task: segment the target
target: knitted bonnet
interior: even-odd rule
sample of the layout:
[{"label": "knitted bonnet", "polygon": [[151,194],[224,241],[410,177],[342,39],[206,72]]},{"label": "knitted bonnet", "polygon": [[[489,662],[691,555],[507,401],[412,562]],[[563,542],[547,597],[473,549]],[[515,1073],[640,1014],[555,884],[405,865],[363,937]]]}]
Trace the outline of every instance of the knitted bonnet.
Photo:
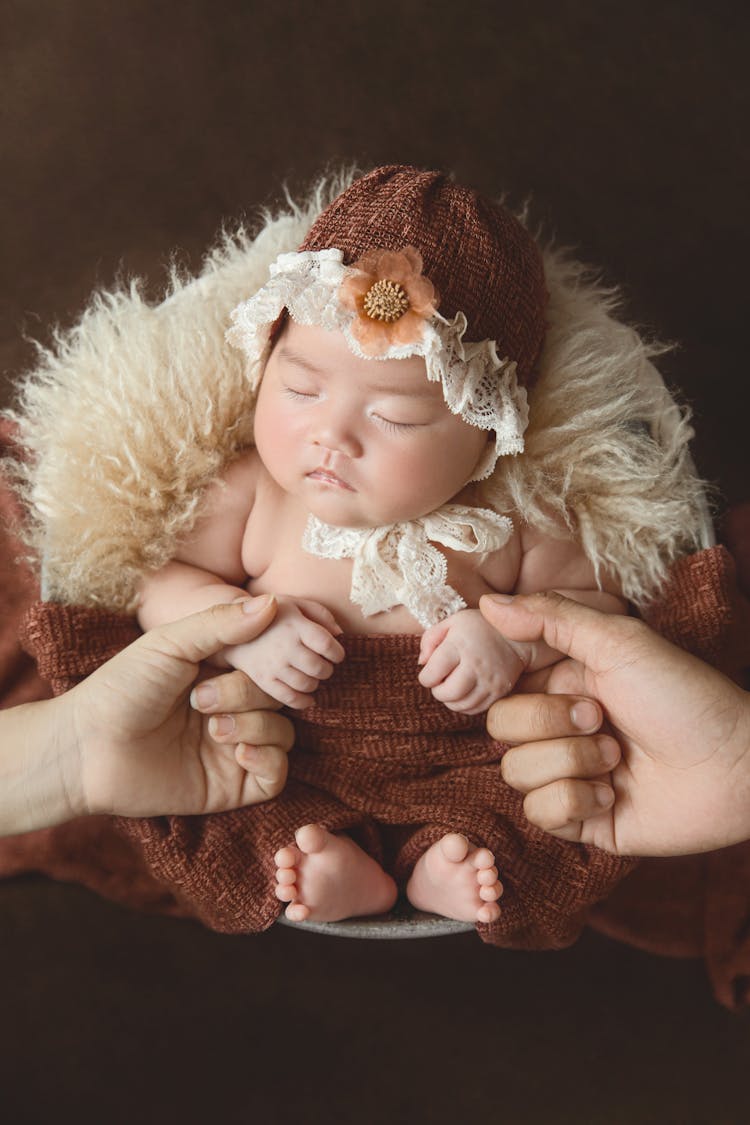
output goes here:
[{"label": "knitted bonnet", "polygon": [[468,423],[494,434],[473,478],[479,481],[491,475],[499,456],[521,452],[528,419],[526,388],[533,380],[545,332],[546,292],[540,251],[526,230],[508,211],[438,172],[423,171],[402,164],[376,168],[350,185],[317,218],[297,252],[281,254],[271,266],[269,282],[234,310],[226,339],[246,352],[250,385],[257,389],[272,338],[272,329],[286,313],[302,325],[315,325],[343,333],[351,352],[360,357],[378,359],[424,357],[428,379],[441,382],[446,405]]},{"label": "knitted bonnet", "polygon": [[527,387],[533,379],[545,332],[544,314],[547,301],[541,255],[536,244],[521,223],[503,207],[458,184],[442,173],[401,165],[393,165],[377,168],[353,183],[320,214],[299,249],[306,252],[338,247],[343,253],[344,264],[350,265],[374,249],[400,251],[411,245],[421,254],[423,272],[439,293],[439,312],[448,320],[463,312],[467,322],[466,340],[476,342],[494,339],[498,355],[514,360],[519,382]]}]

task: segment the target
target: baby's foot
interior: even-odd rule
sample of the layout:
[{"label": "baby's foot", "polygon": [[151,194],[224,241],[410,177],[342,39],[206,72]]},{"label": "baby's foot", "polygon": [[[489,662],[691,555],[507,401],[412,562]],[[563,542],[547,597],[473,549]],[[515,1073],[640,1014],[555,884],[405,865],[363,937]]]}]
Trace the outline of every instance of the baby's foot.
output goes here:
[{"label": "baby's foot", "polygon": [[318,824],[309,824],[297,830],[294,844],[280,849],[274,857],[277,868],[276,896],[289,904],[285,912],[290,921],[335,921],[350,917],[387,912],[394,904],[397,896],[396,884],[375,861],[346,836],[332,834]]},{"label": "baby's foot", "polygon": [[500,917],[500,909],[496,900],[503,894],[492,852],[485,848],[478,849],[470,845],[465,837],[457,833],[448,833],[430,847],[417,861],[407,886],[407,897],[412,904],[419,909],[457,920],[490,923]]}]

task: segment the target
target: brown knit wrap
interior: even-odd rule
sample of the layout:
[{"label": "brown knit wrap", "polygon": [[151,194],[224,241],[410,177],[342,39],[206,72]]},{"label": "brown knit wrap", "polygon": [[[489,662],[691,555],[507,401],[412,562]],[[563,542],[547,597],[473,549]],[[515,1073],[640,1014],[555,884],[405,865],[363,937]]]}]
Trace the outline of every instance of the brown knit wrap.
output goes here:
[{"label": "brown knit wrap", "polygon": [[[92,849],[86,822],[0,842],[0,875],[38,869],[57,877],[75,879],[128,903],[193,915],[215,929],[231,932],[258,930],[271,925],[281,909],[273,894],[273,853],[303,823],[316,818],[334,829],[348,830],[403,879],[422,850],[446,830],[457,829],[494,849],[505,888],[499,922],[478,928],[485,941],[517,948],[556,948],[574,941],[594,903],[608,898],[634,861],[614,858],[594,848],[559,841],[530,827],[523,815],[520,797],[502,784],[496,764],[503,750],[485,735],[481,718],[457,716],[436,702],[416,683],[418,637],[346,637],[347,658],[316,695],[315,704],[297,719],[298,744],[290,755],[290,781],[279,799],[247,809],[204,817],[168,817],[111,821],[119,834],[105,851],[104,818],[97,818],[98,845]],[[708,655],[722,652],[732,622],[725,593],[732,585],[733,564],[721,547],[685,559],[676,570],[659,613],[661,627],[679,643]],[[91,610],[37,603],[26,613],[24,643],[60,686],[68,686],[110,655],[117,629],[124,644],[134,625]],[[720,954],[736,973],[750,969],[750,941],[728,939]]]},{"label": "brown knit wrap", "polygon": [[440,292],[439,313],[450,320],[459,310],[468,318],[467,341],[495,340],[499,357],[516,361],[519,383],[530,384],[544,339],[547,296],[540,251],[524,227],[504,208],[453,182],[446,174],[400,165],[381,167],[357,180],[325,209],[314,223],[300,249],[314,251],[330,248],[343,250],[345,264],[351,264],[371,249],[401,250],[410,244],[419,250],[423,258],[424,273]]}]

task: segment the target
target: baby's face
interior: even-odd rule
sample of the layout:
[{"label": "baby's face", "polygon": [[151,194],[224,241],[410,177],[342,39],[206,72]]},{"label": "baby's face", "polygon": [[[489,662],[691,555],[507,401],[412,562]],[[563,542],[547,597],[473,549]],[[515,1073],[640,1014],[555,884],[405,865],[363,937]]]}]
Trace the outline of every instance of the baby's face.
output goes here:
[{"label": "baby's face", "polygon": [[289,321],[268,359],[259,390],[255,418],[255,440],[258,451],[269,472],[286,491],[301,498],[311,513],[333,526],[374,527],[419,518],[453,498],[472,477],[489,436],[451,413],[444,401],[440,384],[428,382],[424,361],[420,357],[384,360],[360,359],[351,353],[342,334]]}]

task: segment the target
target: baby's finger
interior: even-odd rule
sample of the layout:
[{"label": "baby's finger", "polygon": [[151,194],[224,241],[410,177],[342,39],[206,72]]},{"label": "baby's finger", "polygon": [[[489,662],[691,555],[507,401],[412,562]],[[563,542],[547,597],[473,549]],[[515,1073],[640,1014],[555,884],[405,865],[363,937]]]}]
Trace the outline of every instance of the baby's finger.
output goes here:
[{"label": "baby's finger", "polygon": [[593,817],[599,816],[614,803],[614,792],[606,783],[567,779],[558,781],[529,793],[524,800],[524,811],[528,820],[538,828],[564,839],[577,841],[581,839],[583,822]]},{"label": "baby's finger", "polygon": [[296,603],[298,607],[305,616],[314,622],[316,622],[335,636],[340,635],[343,631],[333,615],[328,609],[321,604],[313,600],[305,599],[298,599]]},{"label": "baby's finger", "polygon": [[239,669],[225,674],[208,679],[196,685],[190,696],[190,703],[194,709],[206,714],[225,712],[251,711],[260,708],[279,708],[279,703],[261,689]]},{"label": "baby's finger", "polygon": [[340,663],[345,658],[345,651],[343,647],[330,632],[327,628],[311,622],[303,622],[299,636],[304,646],[333,663]]},{"label": "baby's finger", "polygon": [[516,693],[499,700],[493,704],[488,713],[487,728],[490,736],[498,741],[514,743],[534,742],[596,732],[602,723],[602,709],[596,701],[578,696]]},{"label": "baby's finger", "polygon": [[446,705],[452,710],[465,714],[471,715],[480,713],[487,710],[491,702],[492,698],[488,693],[483,685],[476,685],[469,693],[455,701],[446,701]]},{"label": "baby's finger", "polygon": [[420,648],[418,662],[423,665],[427,663],[437,648],[444,639],[448,630],[447,624],[444,620],[430,627],[423,633],[420,644]]},{"label": "baby's finger", "polygon": [[433,697],[449,705],[464,699],[475,686],[475,681],[473,673],[459,665],[445,680],[432,689]]},{"label": "baby's finger", "polygon": [[419,683],[428,688],[433,688],[449,677],[459,663],[459,655],[451,645],[442,644],[436,650],[419,673],[418,678]]},{"label": "baby's finger", "polygon": [[270,683],[270,687],[274,697],[285,706],[289,707],[296,710],[303,710],[311,705],[313,701],[313,695],[297,691],[290,686],[281,679],[275,678]]},{"label": "baby's finger", "polygon": [[296,666],[289,665],[279,673],[279,679],[283,680],[293,690],[307,694],[315,691],[319,685],[319,678],[311,676]]},{"label": "baby's finger", "polygon": [[503,756],[501,767],[503,779],[512,787],[523,793],[528,793],[557,781],[568,779],[595,779],[607,774],[620,760],[620,748],[615,739],[607,735],[598,735],[594,737],[572,737],[526,744],[509,749]]},{"label": "baby's finger", "polygon": [[309,677],[313,677],[317,681],[327,679],[332,675],[335,665],[325,658],[301,644],[294,654],[294,666]]},{"label": "baby's finger", "polygon": [[288,753],[294,743],[294,728],[287,718],[273,711],[262,710],[212,716],[209,720],[208,727],[209,733],[216,743],[231,744],[243,743],[260,747],[273,745]]}]

